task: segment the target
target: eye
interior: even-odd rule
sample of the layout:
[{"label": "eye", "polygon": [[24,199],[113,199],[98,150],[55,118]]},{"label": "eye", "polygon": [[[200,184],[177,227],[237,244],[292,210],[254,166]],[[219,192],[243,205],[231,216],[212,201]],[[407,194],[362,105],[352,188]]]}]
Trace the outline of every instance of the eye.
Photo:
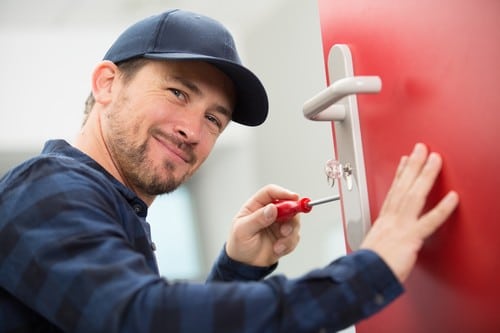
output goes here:
[{"label": "eye", "polygon": [[186,98],[185,94],[180,90],[175,88],[169,88],[168,90],[177,98],[185,100]]},{"label": "eye", "polygon": [[223,126],[222,122],[215,116],[211,114],[207,114],[206,117],[207,120],[211,123],[219,130],[221,130]]}]

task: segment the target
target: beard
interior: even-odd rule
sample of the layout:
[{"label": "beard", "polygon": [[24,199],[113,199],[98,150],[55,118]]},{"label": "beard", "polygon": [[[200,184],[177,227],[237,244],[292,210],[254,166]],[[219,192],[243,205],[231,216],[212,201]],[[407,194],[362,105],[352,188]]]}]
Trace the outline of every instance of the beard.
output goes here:
[{"label": "beard", "polygon": [[[125,181],[126,185],[131,186],[133,190],[152,196],[156,196],[174,191],[191,176],[196,169],[197,157],[193,150],[193,147],[174,135],[165,133],[160,128],[150,128],[143,143],[134,139],[138,137],[140,119],[135,120],[139,123],[133,126],[128,125],[124,119],[124,110],[129,110],[129,96],[125,93],[121,96],[119,103],[107,113],[109,127],[107,147],[117,168]],[[175,177],[176,165],[167,159],[155,160],[151,157],[148,157],[149,147],[147,143],[155,137],[160,137],[181,149],[185,152],[187,159],[186,163],[193,167],[191,170],[179,176]]]},{"label": "beard", "polygon": [[[149,195],[155,196],[173,191],[184,182],[188,175],[176,180],[172,173],[175,171],[175,166],[170,161],[163,161],[159,171],[157,171],[152,161],[147,158],[147,143],[143,143],[139,147],[124,150],[121,156],[125,156],[126,161],[122,161],[121,165],[125,165],[122,171],[129,182],[135,187]],[[162,177],[158,173],[163,174]]]},{"label": "beard", "polygon": [[[119,135],[109,141],[109,147],[116,161],[125,180],[137,190],[151,196],[155,196],[171,192],[175,190],[191,176],[192,172],[188,172],[177,178],[174,176],[176,167],[170,160],[163,160],[159,165],[148,157],[148,141],[139,144],[135,144],[128,139],[126,135]],[[190,147],[184,147],[183,149],[189,152],[190,157],[189,162],[192,166],[196,162],[196,158]],[[178,146],[186,145],[173,137],[162,134],[165,139],[169,140]]]}]

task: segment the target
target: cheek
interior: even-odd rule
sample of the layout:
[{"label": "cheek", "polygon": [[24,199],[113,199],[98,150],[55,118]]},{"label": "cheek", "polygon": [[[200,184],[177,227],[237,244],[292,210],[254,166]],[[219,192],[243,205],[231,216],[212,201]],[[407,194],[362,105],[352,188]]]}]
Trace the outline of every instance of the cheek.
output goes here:
[{"label": "cheek", "polygon": [[162,126],[162,124],[166,123],[166,115],[164,110],[161,106],[151,103],[144,102],[144,103],[136,105],[129,113],[129,118],[128,122],[135,125],[133,130],[136,135],[144,135],[150,133],[152,129],[158,126]]},{"label": "cheek", "polygon": [[210,133],[209,134],[205,134],[200,141],[200,142],[197,147],[197,152],[200,163],[200,164],[204,161],[205,161],[212,151],[213,147],[214,147],[218,137]]}]

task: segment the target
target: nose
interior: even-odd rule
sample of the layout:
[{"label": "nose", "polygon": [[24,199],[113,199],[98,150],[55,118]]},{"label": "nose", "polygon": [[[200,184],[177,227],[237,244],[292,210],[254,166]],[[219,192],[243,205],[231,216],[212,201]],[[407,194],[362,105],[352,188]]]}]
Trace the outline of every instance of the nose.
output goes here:
[{"label": "nose", "polygon": [[201,137],[203,121],[202,117],[198,112],[188,111],[182,113],[178,118],[175,124],[174,129],[177,134],[186,140],[187,143],[194,144],[199,142]]}]

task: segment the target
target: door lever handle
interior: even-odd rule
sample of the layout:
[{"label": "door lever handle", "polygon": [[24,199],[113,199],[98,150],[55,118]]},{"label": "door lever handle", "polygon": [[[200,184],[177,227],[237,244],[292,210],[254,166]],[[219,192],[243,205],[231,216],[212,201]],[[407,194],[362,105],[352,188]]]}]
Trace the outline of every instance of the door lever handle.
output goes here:
[{"label": "door lever handle", "polygon": [[353,76],[339,79],[335,81],[328,87],[304,103],[303,108],[303,114],[307,119],[319,121],[340,121],[344,120],[346,111],[344,105],[335,105],[338,101],[347,96],[360,93],[377,93],[381,91],[382,82],[379,76]]},{"label": "door lever handle", "polygon": [[[354,250],[358,248],[371,225],[367,183],[366,181],[363,149],[358,112],[357,93],[378,93],[381,89],[382,83],[379,76],[354,76],[351,52],[347,44],[336,44],[331,48],[328,59],[328,74],[331,85],[304,103],[302,112],[307,119],[319,121],[333,121],[333,125],[336,147],[336,158],[335,163],[342,166],[342,172],[347,166],[348,172],[347,177],[338,177],[339,190],[342,200],[345,232],[348,245],[350,249]],[[328,179],[334,181],[335,175],[335,169],[328,175]]]}]

